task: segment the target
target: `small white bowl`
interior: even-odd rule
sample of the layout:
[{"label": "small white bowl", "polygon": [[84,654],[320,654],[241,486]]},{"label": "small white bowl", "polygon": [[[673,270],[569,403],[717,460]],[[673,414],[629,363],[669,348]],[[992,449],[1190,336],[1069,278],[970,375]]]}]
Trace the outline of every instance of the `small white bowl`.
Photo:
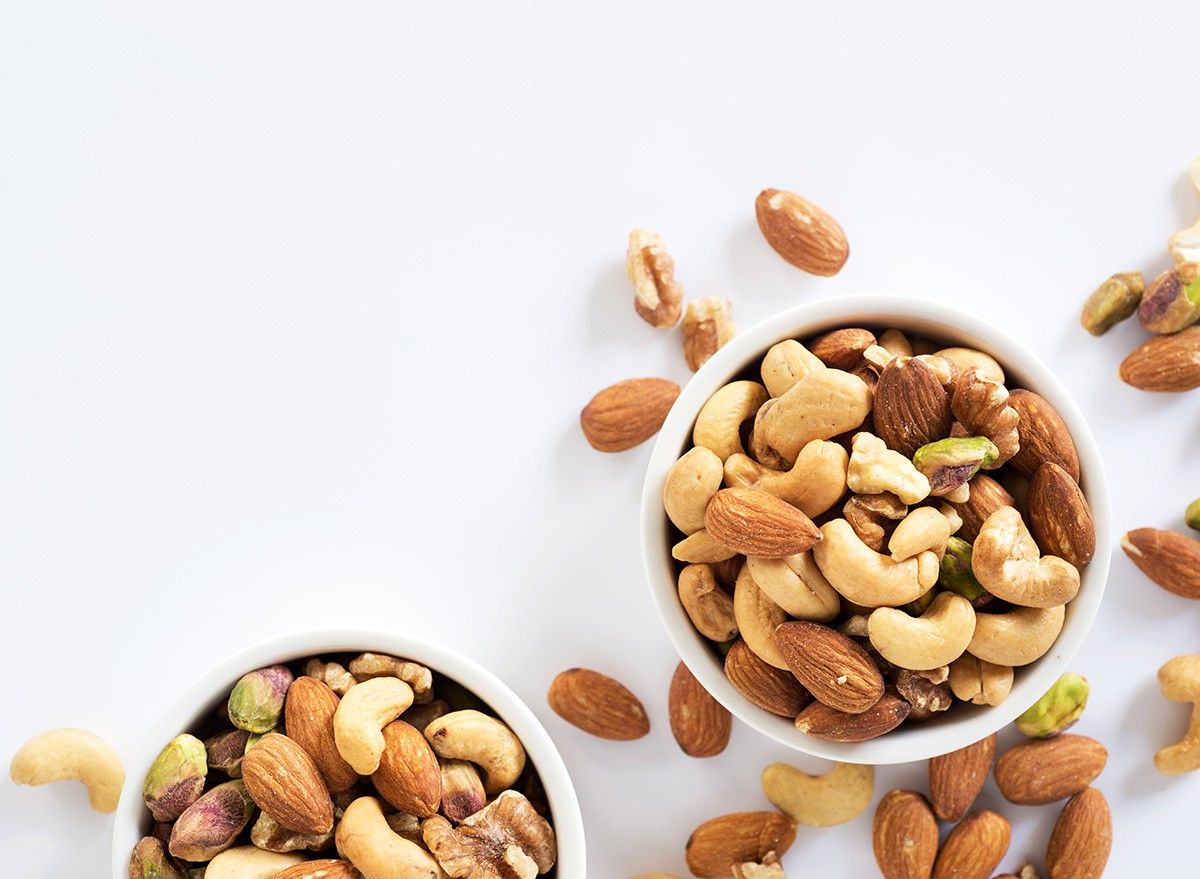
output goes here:
[{"label": "small white bowl", "polygon": [[[820,301],[781,312],[734,338],[705,363],[679,395],[660,432],[649,462],[642,503],[643,553],[648,581],[658,613],[679,655],[703,686],[739,719],[766,736],[802,752],[831,760],[876,765],[924,760],[971,744],[1002,728],[1035,702],[1066,668],[1088,634],[1102,600],[1110,564],[1112,537],[1109,491],[1099,450],[1084,417],[1052,372],[1012,337],[981,319],[941,303],[897,297],[861,296]],[[1024,387],[1045,397],[1060,412],[1078,448],[1084,491],[1094,516],[1097,538],[1095,558],[1083,571],[1080,593],[1067,609],[1064,627],[1052,650],[1034,664],[1017,670],[1011,695],[998,707],[958,706],[937,719],[903,725],[890,734],[860,743],[832,743],[797,731],[790,719],[772,715],[745,698],[726,678],[721,660],[691,623],[677,597],[675,563],[671,556],[671,529],[662,507],[663,484],[670,467],[691,444],[692,426],[701,407],[715,390],[750,370],[753,374],[767,349],[783,339],[805,339],[832,329],[852,326],[893,327],[957,345],[977,348],[994,356],[1005,368],[1011,387]]]},{"label": "small white bowl", "polygon": [[150,728],[129,773],[118,806],[113,834],[113,879],[127,879],[129,856],[136,842],[148,832],[151,821],[140,794],[144,777],[157,754],[174,736],[198,727],[227,697],[236,680],[247,671],[313,656],[370,651],[410,658],[461,684],[489,705],[522,741],[531,763],[536,767],[547,796],[558,844],[557,875],[563,879],[585,879],[586,859],[583,824],[575,791],[562,757],[536,717],[512,690],[486,669],[455,651],[417,639],[376,630],[338,629],[295,633],[264,641],[222,661],[182,694],[174,706]]}]

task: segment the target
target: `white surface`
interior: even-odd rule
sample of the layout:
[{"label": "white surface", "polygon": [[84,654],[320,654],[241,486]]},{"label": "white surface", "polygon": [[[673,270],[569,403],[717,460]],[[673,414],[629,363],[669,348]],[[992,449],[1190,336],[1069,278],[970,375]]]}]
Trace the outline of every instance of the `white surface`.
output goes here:
[{"label": "white surface", "polygon": [[[1200,396],[1157,398],[1121,386],[1116,364],[1142,336],[1134,325],[1093,341],[1074,323],[1081,299],[1112,270],[1165,268],[1165,238],[1200,212],[1183,170],[1200,148],[1194,72],[1200,6],[1164,2],[1125,4],[781,4],[714,15],[615,2],[582,13],[575,4],[211,3],[198,6],[134,0],[118,4],[8,4],[0,21],[0,296],[0,554],[9,684],[0,716],[0,755],[42,728],[72,724],[100,731],[131,757],[143,732],[183,687],[228,653],[261,637],[304,625],[379,624],[441,640],[479,659],[529,701],[556,738],[579,787],[594,876],[683,870],[682,846],[695,824],[720,812],[765,806],[756,776],[765,763],[792,755],[740,726],[722,757],[696,762],[678,753],[666,727],[665,698],[675,659],[649,601],[638,550],[638,499],[649,446],[618,456],[592,452],[578,433],[576,413],[597,388],[630,375],[687,376],[675,335],[652,330],[634,315],[622,264],[626,232],[640,223],[664,234],[690,294],[728,293],[744,326],[795,303],[855,292],[907,291],[962,305],[1014,332],[1053,366],[1090,418],[1108,462],[1118,526],[1179,526],[1183,506],[1200,492]],[[1162,660],[1197,647],[1198,607],[1160,591],[1117,557],[1105,606],[1075,668],[1093,678],[1096,694],[1080,729],[1109,743],[1113,757],[1099,784],[1115,805],[1117,834],[1109,876],[1191,874],[1194,855],[1180,839],[1200,801],[1200,778],[1163,779],[1149,765],[1153,750],[1181,734],[1186,710],[1159,698],[1153,676]],[[12,875],[105,877],[111,818],[92,814],[70,786],[26,791],[0,781],[0,838]],[[758,237],[752,199],[766,185],[794,188],[831,210],[847,228],[853,255],[836,279],[812,279],[780,261]],[[614,673],[644,697],[655,731],[635,744],[598,743],[558,721],[541,699],[553,673],[576,663]],[[874,876],[866,818],[830,831],[803,830],[787,862],[793,875]],[[1004,807],[1018,826],[1008,868],[1043,847],[1055,810]],[[879,788],[922,784],[923,766],[880,771]]]}]

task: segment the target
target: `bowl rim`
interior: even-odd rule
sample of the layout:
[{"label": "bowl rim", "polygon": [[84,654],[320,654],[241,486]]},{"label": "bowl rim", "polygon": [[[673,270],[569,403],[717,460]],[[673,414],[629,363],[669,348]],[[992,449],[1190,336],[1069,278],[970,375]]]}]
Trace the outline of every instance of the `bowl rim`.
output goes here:
[{"label": "bowl rim", "polygon": [[[736,717],[760,733],[781,744],[810,755],[843,762],[880,765],[924,760],[967,746],[1003,728],[1037,700],[1060,675],[1085,641],[1101,604],[1109,575],[1113,539],[1109,487],[1098,445],[1079,407],[1049,367],[1006,331],[988,321],[946,303],[914,297],[886,295],[860,295],[826,299],[789,308],[762,321],[732,339],[703,365],[681,391],[658,434],[647,469],[641,505],[642,550],[646,577],[657,612],[678,655],[704,687]],[[932,333],[957,344],[976,347],[995,356],[1012,376],[1020,376],[1020,386],[1039,393],[1057,409],[1069,429],[1080,457],[1083,488],[1096,524],[1096,554],[1083,573],[1083,587],[1068,607],[1063,629],[1051,651],[1023,671],[1002,705],[982,707],[957,719],[930,725],[910,725],[901,733],[852,744],[825,741],[797,731],[789,718],[775,716],[755,705],[732,686],[707,641],[695,630],[678,600],[661,494],[667,473],[689,443],[697,412],[714,391],[744,371],[772,345],[785,339],[804,338],[835,328],[859,325],[894,326]]]},{"label": "bowl rim", "polygon": [[558,843],[557,874],[565,879],[582,879],[586,874],[586,846],[581,812],[571,776],[554,742],[527,704],[492,672],[457,650],[421,638],[374,628],[342,627],[295,631],[267,638],[224,657],[184,690],[171,706],[153,723],[136,752],[122,790],[112,832],[113,879],[127,878],[130,851],[142,834],[141,828],[146,815],[140,791],[146,771],[166,743],[181,732],[245,672],[279,662],[289,662],[326,653],[377,651],[412,659],[462,684],[486,702],[520,739],[532,763],[536,766],[547,796]]}]

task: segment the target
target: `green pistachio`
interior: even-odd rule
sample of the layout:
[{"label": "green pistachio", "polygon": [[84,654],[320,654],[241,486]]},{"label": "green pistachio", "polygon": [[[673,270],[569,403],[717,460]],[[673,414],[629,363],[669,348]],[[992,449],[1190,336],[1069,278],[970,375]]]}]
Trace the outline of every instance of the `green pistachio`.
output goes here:
[{"label": "green pistachio", "polygon": [[287,691],[293,679],[291,672],[281,664],[247,673],[237,682],[229,696],[227,709],[230,720],[235,726],[253,733],[266,733],[277,725],[282,711]]},{"label": "green pistachio", "polygon": [[172,740],[157,756],[146,775],[143,786],[143,799],[155,820],[163,822],[173,821],[198,799],[203,792],[208,768],[206,747],[200,740],[189,734],[181,734]]},{"label": "green pistachio", "polygon": [[1059,734],[1075,723],[1084,712],[1089,694],[1089,686],[1085,677],[1076,674],[1068,673],[1061,676],[1055,684],[1032,706],[1016,719],[1016,725],[1023,734],[1033,738],[1048,738]]},{"label": "green pistachio", "polygon": [[248,753],[253,748],[268,734],[277,730],[273,729],[262,733],[258,733],[250,734],[245,741],[243,754]]},{"label": "green pistachio", "polygon": [[1143,275],[1139,272],[1117,273],[1108,279],[1089,297],[1084,306],[1081,317],[1081,325],[1094,336],[1101,336],[1114,326],[1124,321],[1134,314],[1142,300],[1145,286]]},{"label": "green pistachio", "polygon": [[997,447],[986,437],[952,437],[921,446],[913,457],[914,466],[928,478],[931,487],[930,496],[942,496],[953,491],[971,479],[980,469],[995,461],[999,454]]},{"label": "green pistachio", "polygon": [[952,591],[969,600],[974,607],[978,608],[987,604],[993,597],[979,582],[972,571],[973,546],[963,539],[951,536],[940,566],[938,585],[945,589]]},{"label": "green pistachio", "polygon": [[168,847],[171,855],[188,861],[201,862],[210,860],[218,854],[233,845],[248,823],[255,806],[240,779],[218,785],[204,794],[181,815],[172,828]]},{"label": "green pistachio", "polygon": [[135,846],[131,854],[129,866],[129,879],[185,879],[185,874],[164,851],[162,841],[153,837],[144,837]]},{"label": "green pistachio", "polygon": [[212,737],[204,742],[208,753],[208,761],[210,768],[220,770],[231,778],[237,778],[241,776],[241,762],[246,749],[247,742],[251,734],[244,730],[236,729]]},{"label": "green pistachio", "polygon": [[1160,275],[1149,285],[1138,309],[1139,320],[1147,331],[1162,334],[1169,334],[1181,331],[1200,320],[1200,263],[1189,262],[1178,264]]},{"label": "green pistachio", "polygon": [[1200,498],[1198,498],[1187,507],[1185,514],[1185,521],[1188,526],[1193,529],[1200,530]]}]

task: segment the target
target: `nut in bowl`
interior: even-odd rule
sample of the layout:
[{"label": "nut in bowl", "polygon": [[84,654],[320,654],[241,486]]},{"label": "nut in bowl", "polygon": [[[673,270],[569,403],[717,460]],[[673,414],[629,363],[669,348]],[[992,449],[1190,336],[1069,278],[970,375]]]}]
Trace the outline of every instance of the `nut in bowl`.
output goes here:
[{"label": "nut in bowl", "polygon": [[797,750],[843,762],[881,764],[922,760],[964,747],[995,732],[1033,704],[1060,675],[1085,638],[1103,597],[1111,549],[1108,491],[1098,449],[1080,413],[1050,371],[1013,339],[985,322],[949,307],[916,299],[857,297],[814,303],[779,314],[730,341],[709,360],[682,392],[663,425],[649,464],[642,505],[643,553],[656,607],[678,652],[702,685],[744,723]]}]

